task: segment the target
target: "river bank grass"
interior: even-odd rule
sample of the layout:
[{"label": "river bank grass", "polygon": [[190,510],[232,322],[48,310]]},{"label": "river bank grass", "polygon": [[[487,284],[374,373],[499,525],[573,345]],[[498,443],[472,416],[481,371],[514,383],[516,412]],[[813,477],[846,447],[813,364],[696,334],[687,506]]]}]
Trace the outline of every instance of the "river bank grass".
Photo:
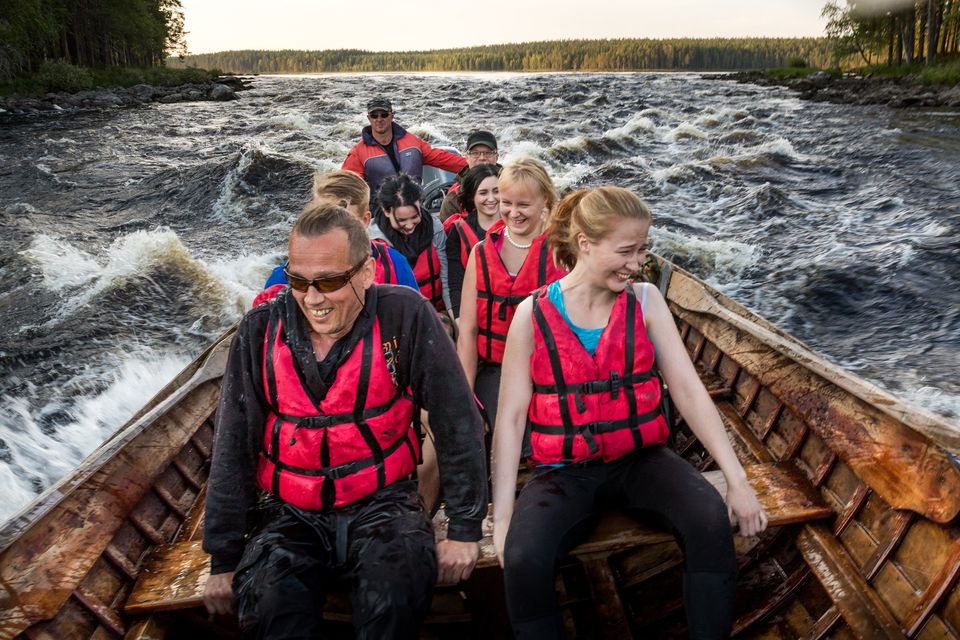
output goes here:
[{"label": "river bank grass", "polygon": [[[865,66],[848,71],[846,73],[868,78],[888,79],[902,81],[909,81],[928,86],[953,86],[960,83],[960,60],[951,60],[930,65],[920,63],[891,66],[883,64]],[[760,73],[776,79],[788,79],[805,78],[824,72],[834,78],[839,78],[844,74],[839,68],[821,69],[816,67],[804,66],[798,67],[791,66],[779,68],[767,69]]]},{"label": "river bank grass", "polygon": [[221,70],[208,70],[196,68],[142,67],[123,67],[91,68],[72,65],[62,61],[49,61],[41,66],[36,72],[19,76],[8,82],[0,83],[0,96],[41,97],[49,93],[65,92],[72,93],[100,88],[127,88],[142,84],[160,87],[169,87],[210,82],[221,74]]}]

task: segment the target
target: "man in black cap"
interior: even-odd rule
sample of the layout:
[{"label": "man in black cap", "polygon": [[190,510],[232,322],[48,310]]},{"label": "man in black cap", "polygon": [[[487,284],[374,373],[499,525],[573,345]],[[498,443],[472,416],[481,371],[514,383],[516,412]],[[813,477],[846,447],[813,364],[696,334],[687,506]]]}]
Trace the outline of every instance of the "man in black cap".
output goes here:
[{"label": "man in black cap", "polygon": [[375,197],[384,179],[402,172],[421,182],[423,165],[431,166],[455,173],[467,166],[467,160],[456,154],[434,148],[393,121],[394,114],[391,102],[384,97],[376,97],[367,102],[367,115],[370,125],[363,128],[361,140],[351,149],[342,165],[342,169],[353,171],[365,179]]},{"label": "man in black cap", "polygon": [[451,186],[442,203],[439,213],[439,218],[443,221],[462,209],[458,198],[460,181],[467,170],[479,164],[496,164],[499,160],[497,141],[495,137],[491,132],[482,130],[475,130],[468,135],[466,149],[467,166],[458,174],[458,181]]}]

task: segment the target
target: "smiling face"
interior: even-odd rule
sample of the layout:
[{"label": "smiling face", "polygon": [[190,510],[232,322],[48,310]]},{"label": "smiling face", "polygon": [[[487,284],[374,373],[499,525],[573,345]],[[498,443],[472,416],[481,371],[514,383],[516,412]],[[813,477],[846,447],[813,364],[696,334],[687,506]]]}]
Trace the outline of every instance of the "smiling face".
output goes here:
[{"label": "smiling face", "polygon": [[515,182],[500,188],[500,214],[509,229],[511,236],[514,240],[532,238],[539,234],[542,229],[542,223],[547,212],[546,199],[536,188],[523,182]]},{"label": "smiling face", "polygon": [[[293,295],[308,323],[312,337],[331,342],[343,337],[352,327],[362,308],[362,301],[365,291],[373,282],[374,262],[369,258],[362,268],[352,276],[346,285],[332,292],[322,293],[313,285],[304,292],[292,290]],[[312,236],[292,235],[288,245],[288,272],[296,276],[311,280],[345,272],[356,266],[350,263],[350,249],[347,233],[342,229],[336,228],[322,235]]]},{"label": "smiling face", "polygon": [[409,205],[399,206],[393,209],[385,209],[384,212],[394,229],[405,235],[411,235],[423,219],[420,208],[420,203],[417,202],[413,205]]},{"label": "smiling face", "polygon": [[596,242],[590,242],[581,233],[578,237],[578,254],[577,267],[582,262],[594,283],[617,293],[625,289],[628,279],[640,270],[648,247],[648,235],[651,222],[632,218],[620,218],[612,231]]},{"label": "smiling face", "polygon": [[499,178],[496,176],[490,176],[482,180],[476,191],[474,198],[474,204],[479,216],[490,218],[494,218],[499,215],[500,207]]}]

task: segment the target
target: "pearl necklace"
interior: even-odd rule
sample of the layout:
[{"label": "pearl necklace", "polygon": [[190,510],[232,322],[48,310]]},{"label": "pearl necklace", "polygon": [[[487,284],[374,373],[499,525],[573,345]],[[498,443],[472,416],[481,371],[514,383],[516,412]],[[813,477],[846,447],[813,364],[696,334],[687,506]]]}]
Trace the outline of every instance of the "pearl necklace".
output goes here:
[{"label": "pearl necklace", "polygon": [[511,237],[509,232],[509,228],[505,227],[504,232],[504,238],[513,246],[518,249],[523,250],[529,249],[532,245],[533,241],[526,244],[520,244],[514,241]]}]

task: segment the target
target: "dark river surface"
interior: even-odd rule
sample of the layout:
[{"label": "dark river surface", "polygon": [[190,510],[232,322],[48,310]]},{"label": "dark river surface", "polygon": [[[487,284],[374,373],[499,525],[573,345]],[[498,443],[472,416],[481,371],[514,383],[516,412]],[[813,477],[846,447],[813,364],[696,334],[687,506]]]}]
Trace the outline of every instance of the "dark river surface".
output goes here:
[{"label": "dark river surface", "polygon": [[365,121],[364,104],[373,93],[392,98],[398,122],[435,144],[463,146],[467,131],[478,126],[497,132],[503,162],[528,154],[545,162],[561,190],[612,183],[636,190],[654,209],[653,248],[793,334],[829,359],[906,399],[956,421],[960,411],[960,113],[832,105],[799,101],[786,89],[753,87],[690,74],[358,75],[261,77],[236,102],[160,105],[30,120],[0,120],[0,496],[0,522],[71,470],[208,343],[243,314],[271,268],[283,258],[290,223],[307,199],[312,172],[338,168]]}]

